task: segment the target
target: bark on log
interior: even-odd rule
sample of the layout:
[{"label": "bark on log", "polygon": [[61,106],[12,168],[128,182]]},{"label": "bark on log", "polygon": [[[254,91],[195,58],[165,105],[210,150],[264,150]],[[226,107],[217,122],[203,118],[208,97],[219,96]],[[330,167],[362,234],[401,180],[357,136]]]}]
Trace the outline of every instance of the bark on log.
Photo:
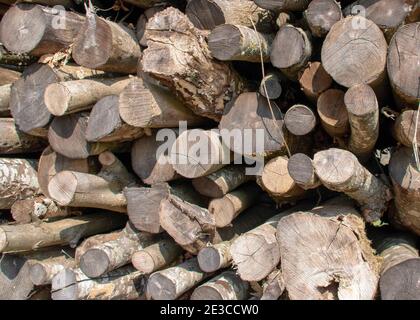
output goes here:
[{"label": "bark on log", "polygon": [[248,296],[248,283],[244,281],[233,271],[226,271],[211,279],[205,283],[196,288],[193,292],[191,296],[191,300],[246,300]]},{"label": "bark on log", "polygon": [[270,58],[270,51],[273,38],[272,34],[266,34],[260,33],[251,28],[239,25],[227,24],[223,24],[214,28],[211,32],[208,38],[208,45],[212,56],[217,59],[223,61],[237,61],[260,62],[262,58],[264,62],[268,62]]},{"label": "bark on log", "polygon": [[34,250],[39,248],[57,245],[69,245],[73,247],[77,245],[78,241],[84,237],[102,232],[106,232],[123,226],[126,220],[124,216],[107,213],[102,213],[98,214],[90,214],[79,217],[67,218],[52,222],[45,222],[16,225],[4,225],[0,226],[0,252],[6,252],[27,251]]},{"label": "bark on log", "polygon": [[146,247],[143,249],[136,252],[132,256],[131,261],[134,267],[145,274],[150,274],[167,266],[173,262],[177,258],[182,254],[182,250],[171,238],[167,236],[152,245]]},{"label": "bark on log", "polygon": [[364,160],[368,159],[375,147],[375,145],[379,135],[379,108],[375,93],[371,87],[367,85],[361,84],[352,87],[348,89],[344,97],[344,102],[347,109],[351,132],[348,144],[348,149],[356,155],[359,159]]},{"label": "bark on log", "polygon": [[206,176],[197,178],[192,180],[192,184],[197,191],[198,192],[203,195],[212,198],[220,198],[238,187],[243,184],[247,182],[255,179],[255,177],[251,175],[246,175],[245,166],[237,165],[229,165],[217,171]]},{"label": "bark on log", "polygon": [[257,30],[263,32],[268,32],[273,31],[275,22],[275,15],[268,10],[263,9],[255,4],[254,1],[245,0],[241,0],[233,2],[226,0],[193,0],[188,2],[186,9],[186,15],[197,28],[207,30],[211,30],[221,24],[233,24],[240,25],[252,28],[254,23]]},{"label": "bark on log", "polygon": [[306,9],[310,1],[308,0],[256,0],[254,1],[259,7],[263,8],[277,12],[286,11],[302,11]]},{"label": "bark on log", "polygon": [[317,102],[317,111],[324,129],[332,138],[337,137],[339,138],[345,136],[349,131],[349,123],[348,114],[344,100],[345,94],[342,90],[336,89],[329,89],[320,95]]},{"label": "bark on log", "polygon": [[413,149],[404,147],[392,154],[389,166],[389,173],[393,186],[395,200],[396,214],[399,221],[406,227],[418,235],[420,235],[419,194],[420,196],[420,173],[417,168],[415,159]]},{"label": "bark on log", "polygon": [[0,155],[18,154],[27,153],[38,152],[44,149],[47,143],[46,140],[26,134],[18,129],[13,118],[0,118]]},{"label": "bark on log", "polygon": [[84,24],[81,28],[85,32],[80,32],[75,41],[72,50],[72,57],[77,64],[90,68],[111,72],[126,73],[136,73],[137,69],[137,62],[141,55],[141,50],[139,44],[133,31],[121,25],[99,17],[95,14],[88,10]]},{"label": "bark on log", "polygon": [[54,83],[47,86],[44,93],[44,103],[52,115],[61,116],[68,114],[90,109],[99,99],[109,95],[118,95],[130,81],[131,79],[124,77],[123,78],[107,79],[96,79],[88,80],[88,79]]},{"label": "bark on log", "polygon": [[0,86],[0,116],[2,117],[6,117],[10,116],[10,110],[9,105],[10,101],[11,89],[11,84],[5,84]]},{"label": "bark on log", "polygon": [[54,256],[50,258],[38,261],[30,261],[29,277],[33,284],[38,286],[43,285],[50,285],[54,276],[62,270],[66,268],[72,268],[76,266],[74,259],[66,254],[62,253],[60,255]]},{"label": "bark on log", "polygon": [[17,200],[29,198],[40,193],[36,170],[36,161],[23,159],[4,158],[0,158],[0,209],[10,209],[13,203]]},{"label": "bark on log", "polygon": [[284,122],[286,127],[288,131],[297,136],[307,135],[312,132],[315,128],[316,124],[316,118],[312,110],[306,106],[301,104],[296,104],[298,105],[294,105],[288,109],[284,116]]},{"label": "bark on log", "polygon": [[374,299],[378,285],[380,264],[371,247],[364,230],[364,222],[352,205],[345,203],[326,204],[308,211],[297,212],[281,219],[278,224],[277,231],[277,237],[280,249],[282,273],[290,299],[338,300],[369,300]]},{"label": "bark on log", "polygon": [[266,98],[273,100],[278,99],[282,93],[281,78],[281,76],[276,72],[269,72],[261,81],[259,89],[259,93]]},{"label": "bark on log", "polygon": [[260,299],[261,300],[278,300],[283,293],[285,289],[285,285],[283,276],[282,275],[281,270],[277,269],[274,269],[267,277],[264,281],[262,287],[262,295]]},{"label": "bark on log", "polygon": [[162,4],[162,0],[124,0],[124,1],[129,3],[135,5],[136,7],[153,9],[153,6]]},{"label": "bark on log", "polygon": [[287,168],[289,175],[294,181],[300,187],[305,190],[314,189],[320,186],[321,182],[316,175],[315,170],[313,166],[312,159],[308,156],[302,153],[297,153],[291,156],[287,163]]},{"label": "bark on log", "polygon": [[174,300],[179,297],[184,293],[194,287],[200,282],[211,276],[211,274],[206,273],[201,270],[200,269],[196,258],[192,258],[176,266],[155,272],[149,277],[147,285],[147,295],[151,297],[154,300]]},{"label": "bark on log", "polygon": [[61,50],[66,49],[73,43],[77,35],[82,28],[85,19],[82,15],[56,7],[51,8],[39,5],[24,3],[20,3],[12,6],[4,16],[0,24],[0,39],[4,46],[10,51],[16,53],[29,53],[35,56],[40,56],[50,53],[55,53]]},{"label": "bark on log", "polygon": [[133,174],[129,172],[125,166],[113,153],[109,151],[105,151],[98,156],[99,163],[103,166],[98,174],[98,176],[108,181],[112,185],[122,190],[126,187],[132,187],[137,185],[138,180]]},{"label": "bark on log", "polygon": [[[17,80],[21,77],[21,73],[7,68],[0,67],[0,86],[3,86],[7,84],[11,84]],[[0,63],[3,63],[2,59],[1,48],[0,46]]]},{"label": "bark on log", "polygon": [[119,237],[122,230],[117,230],[109,233],[99,234],[94,235],[87,238],[80,243],[77,247],[75,251],[75,260],[76,266],[80,265],[80,259],[86,251],[95,246],[106,242],[115,240]]},{"label": "bark on log", "polygon": [[26,66],[35,62],[37,58],[26,54],[15,54],[10,52],[5,49],[3,45],[0,45],[0,64],[5,65],[7,68],[12,69],[18,71],[22,71],[22,69]]},{"label": "bark on log", "polygon": [[201,270],[205,272],[213,272],[230,266],[232,262],[232,257],[230,253],[230,247],[232,243],[232,239],[228,241],[225,241],[215,244],[210,245],[205,247],[200,250],[197,256],[198,262]]},{"label": "bark on log", "polygon": [[323,37],[327,35],[333,25],[337,22],[342,19],[342,15],[341,8],[340,4],[334,0],[315,0],[310,2],[307,9],[304,13],[304,16],[312,34],[317,37]]},{"label": "bark on log", "polygon": [[404,146],[411,148],[413,147],[413,142],[417,142],[418,145],[420,145],[420,130],[417,130],[416,140],[414,137],[416,125],[420,128],[420,116],[417,123],[417,112],[413,110],[406,110],[399,115],[395,122],[393,130],[394,135],[397,141],[401,143]]},{"label": "bark on log", "polygon": [[[223,113],[225,102],[231,100],[243,91],[244,83],[237,73],[228,64],[212,59],[205,38],[206,33],[194,27],[187,17],[175,8],[168,8],[156,14],[147,24],[146,37],[148,41],[148,48],[144,51],[141,61],[141,69],[148,75],[160,81],[179,97],[181,101],[195,113],[201,116],[205,116],[218,121]],[[171,44],[166,41],[169,36],[171,40]]]},{"label": "bark on log", "polygon": [[378,178],[373,175],[364,167],[360,164],[355,155],[348,151],[334,148],[318,152],[314,156],[313,164],[317,175],[324,186],[333,191],[343,192],[358,202],[361,207],[362,213],[367,222],[372,223],[378,222],[388,207],[388,203],[392,197],[390,189]]},{"label": "bark on log", "polygon": [[119,112],[122,119],[128,124],[135,127],[148,128],[167,128],[178,127],[180,121],[186,121],[189,127],[204,125],[209,119],[203,118],[194,114],[191,110],[187,108],[167,89],[146,81],[140,77],[132,79],[120,94],[119,103]]},{"label": "bark on log", "polygon": [[64,269],[55,276],[52,281],[52,299],[56,300],[142,300],[145,298],[146,283],[147,280],[143,273],[137,271],[131,266],[126,266],[113,271],[97,279],[90,279],[79,269]]},{"label": "bark on log", "polygon": [[304,69],[299,77],[299,82],[302,89],[307,98],[313,103],[316,104],[319,97],[324,91],[328,90],[331,86],[333,81],[331,77],[325,70],[320,62],[316,61],[314,62],[310,62],[306,68]]},{"label": "bark on log", "polygon": [[[306,67],[312,53],[312,45],[310,39],[306,33],[301,29],[288,24],[280,28],[272,44],[271,57],[271,61],[274,66],[280,69],[280,71],[292,80],[297,80],[299,71]],[[283,43],[289,43],[289,46],[285,47]]]},{"label": "bark on log", "polygon": [[401,27],[395,34],[390,43],[389,48],[387,62],[387,67],[389,79],[391,84],[396,102],[402,108],[417,108],[420,98],[420,71],[418,67],[420,59],[420,53],[419,46],[420,36],[418,32],[420,22],[416,22]]}]

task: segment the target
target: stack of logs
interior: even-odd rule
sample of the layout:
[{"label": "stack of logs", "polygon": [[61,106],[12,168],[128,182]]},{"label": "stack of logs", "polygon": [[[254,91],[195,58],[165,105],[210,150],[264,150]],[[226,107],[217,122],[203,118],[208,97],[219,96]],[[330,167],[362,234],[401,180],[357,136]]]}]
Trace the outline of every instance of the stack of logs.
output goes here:
[{"label": "stack of logs", "polygon": [[[47,0],[22,1],[0,0],[0,210],[0,298],[5,299],[335,299],[420,299],[420,258],[417,250],[420,227],[420,115],[420,8],[417,0],[275,0],[197,0],[181,1],[141,0],[105,1]],[[197,153],[196,137],[212,146]],[[264,167],[254,173],[256,159],[264,159]]]}]

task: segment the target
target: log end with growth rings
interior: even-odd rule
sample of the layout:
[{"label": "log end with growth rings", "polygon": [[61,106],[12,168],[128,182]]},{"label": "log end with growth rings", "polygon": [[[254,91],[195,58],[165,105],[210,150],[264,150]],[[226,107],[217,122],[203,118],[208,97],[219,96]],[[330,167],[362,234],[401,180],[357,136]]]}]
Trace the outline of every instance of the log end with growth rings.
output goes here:
[{"label": "log end with growth rings", "polygon": [[65,206],[70,204],[74,197],[78,183],[77,179],[72,172],[68,171],[62,171],[54,176],[50,181],[48,187],[48,191],[51,197],[55,200],[61,205]]}]

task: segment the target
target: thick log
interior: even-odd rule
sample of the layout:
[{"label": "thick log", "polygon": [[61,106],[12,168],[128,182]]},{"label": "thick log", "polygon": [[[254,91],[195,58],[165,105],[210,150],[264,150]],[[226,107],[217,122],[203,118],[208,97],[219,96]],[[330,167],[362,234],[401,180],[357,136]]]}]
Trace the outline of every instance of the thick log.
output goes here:
[{"label": "thick log", "polygon": [[263,8],[277,12],[286,11],[301,11],[306,9],[310,1],[308,0],[256,0],[254,1],[259,7]]},{"label": "thick log", "polygon": [[135,270],[132,266],[126,266],[113,271],[97,279],[90,279],[79,269],[72,269],[66,268],[55,275],[52,281],[52,300],[122,300],[142,300],[145,298],[146,282],[147,280],[143,273]]},{"label": "thick log", "polygon": [[25,3],[20,3],[11,7],[4,16],[0,24],[0,39],[4,46],[10,51],[16,53],[29,53],[35,56],[41,56],[45,54],[54,53],[67,48],[73,43],[77,35],[81,29],[85,20],[83,16],[73,12],[64,10],[64,8],[50,7]]},{"label": "thick log", "polygon": [[324,91],[328,90],[331,86],[333,81],[331,77],[325,70],[320,62],[317,61],[313,62],[309,62],[308,66],[303,70],[299,78],[299,82],[302,89],[307,98],[313,103],[316,104],[319,97]]},{"label": "thick log", "polygon": [[255,179],[255,177],[251,175],[246,175],[245,166],[237,165],[228,165],[215,172],[203,177],[196,178],[192,180],[192,184],[197,191],[198,192],[203,195],[212,198],[220,198],[238,187],[243,184],[247,182]]},{"label": "thick log", "polygon": [[34,250],[39,248],[57,245],[65,245],[76,246],[79,240],[84,237],[98,233],[110,231],[123,226],[126,220],[124,216],[107,213],[102,213],[98,214],[90,214],[79,217],[61,219],[53,222],[45,222],[16,225],[4,225],[0,226],[0,252],[10,252]]},{"label": "thick log", "polygon": [[344,102],[347,109],[351,132],[348,144],[348,149],[356,155],[361,160],[369,158],[374,148],[379,135],[379,108],[375,93],[371,87],[367,85],[361,84],[352,87],[348,89],[344,97]]},{"label": "thick log", "polygon": [[0,86],[0,116],[5,117],[11,116],[10,115],[10,110],[9,106],[11,91],[11,84],[5,84]]},{"label": "thick log", "polygon": [[36,169],[36,161],[23,159],[4,158],[0,158],[0,209],[10,209],[13,203],[17,200],[29,198],[40,193]]},{"label": "thick log", "polygon": [[389,166],[389,175],[393,184],[394,196],[395,197],[394,201],[396,209],[395,213],[400,223],[418,235],[420,235],[419,195],[420,193],[420,173],[417,167],[413,149],[404,147],[392,154]]},{"label": "thick log", "polygon": [[[272,44],[271,59],[272,64],[276,67],[289,78],[293,80],[297,80],[299,71],[306,67],[312,53],[312,45],[310,39],[306,33],[301,29],[288,24],[286,24],[279,30]],[[289,43],[290,45],[286,47],[283,43]]]},{"label": "thick log", "polygon": [[216,244],[210,245],[205,247],[200,250],[197,256],[198,262],[201,270],[205,272],[214,272],[223,268],[229,267],[232,262],[232,257],[230,253],[230,247],[232,243],[232,240],[228,241],[224,241]]},{"label": "thick log", "polygon": [[47,285],[51,284],[53,277],[62,270],[66,268],[72,268],[76,266],[75,261],[67,252],[61,252],[61,254],[53,256],[49,258],[38,261],[30,261],[30,265],[29,276],[34,285]]},{"label": "thick log", "polygon": [[397,104],[402,108],[417,108],[420,97],[420,92],[419,88],[420,84],[420,71],[418,67],[420,59],[420,54],[419,45],[420,37],[418,30],[420,22],[416,22],[401,27],[395,34],[390,43],[388,52],[387,65],[388,74],[389,78]]},{"label": "thick log", "polygon": [[[355,17],[348,17],[339,21],[332,27],[323,44],[321,55],[322,64],[325,69],[337,83],[345,87],[351,87],[358,84],[366,84],[370,85],[375,89],[381,89],[386,78],[385,70],[387,51],[387,43],[379,27],[371,21],[361,16]],[[349,56],[349,52],[355,52]]]},{"label": "thick log", "polygon": [[289,298],[293,300],[299,299],[314,300],[356,300],[372,300],[375,296],[378,284],[380,263],[369,243],[364,230],[365,225],[361,217],[351,204],[338,202],[321,206],[308,211],[297,212],[283,218],[279,222],[277,228],[277,238],[279,243],[281,259],[281,268]]},{"label": "thick log", "polygon": [[234,219],[245,210],[255,204],[259,199],[261,191],[255,183],[251,183],[240,187],[229,193],[228,193],[221,198],[214,199],[210,201],[208,208],[209,212],[212,214],[216,228],[222,228],[228,226],[232,221]]},{"label": "thick log", "polygon": [[[413,110],[406,110],[399,115],[395,122],[393,130],[394,135],[397,141],[404,146],[411,148],[413,147],[413,141],[420,145],[420,130],[417,130],[417,134],[416,131],[416,125],[419,129],[420,125],[420,115],[417,121],[417,112]],[[414,139],[414,134],[416,133],[416,139]]]},{"label": "thick log", "polygon": [[228,270],[222,273],[196,288],[193,292],[191,296],[191,300],[246,300],[248,296],[248,283],[244,281],[233,271]]},{"label": "thick log", "polygon": [[121,73],[136,73],[137,69],[137,62],[141,55],[141,50],[133,30],[113,22],[99,17],[94,14],[89,9],[86,13],[85,23],[81,28],[85,32],[80,32],[75,41],[72,50],[72,56],[75,62],[80,65],[88,68]]},{"label": "thick log", "polygon": [[270,58],[270,51],[273,38],[272,34],[266,34],[260,33],[251,28],[239,25],[227,24],[223,24],[214,28],[211,32],[208,38],[208,45],[212,56],[217,59],[223,61],[237,61],[260,62],[261,60],[268,62]]},{"label": "thick log", "polygon": [[345,94],[342,90],[336,89],[329,89],[320,95],[317,101],[317,111],[321,121],[322,126],[327,133],[332,137],[337,137],[339,138],[345,136],[349,131],[349,123],[348,114],[344,100]]},{"label": "thick log", "polygon": [[320,186],[321,184],[315,172],[311,158],[305,154],[301,153],[297,153],[291,156],[287,163],[287,168],[289,175],[297,185],[306,190],[310,189],[314,189]]},{"label": "thick log", "polygon": [[37,152],[43,150],[47,144],[46,140],[26,134],[18,129],[13,118],[0,118],[0,154],[4,155],[13,154],[17,154]]},{"label": "thick log", "polygon": [[273,31],[274,27],[275,17],[273,13],[268,10],[263,9],[257,6],[253,1],[245,0],[241,0],[233,2],[226,0],[216,0],[212,1],[208,0],[193,0],[188,2],[186,9],[186,15],[197,28],[205,30],[211,30],[221,24],[231,24],[240,25],[253,28],[253,23],[258,31],[267,32]]},{"label": "thick log", "polygon": [[83,240],[77,247],[75,251],[75,255],[74,257],[76,265],[76,266],[80,265],[80,260],[86,251],[93,247],[109,241],[112,241],[118,239],[122,230],[117,230],[107,233],[101,234],[97,234],[89,237]]},{"label": "thick log", "polygon": [[288,131],[297,136],[301,136],[306,135],[312,132],[315,128],[317,122],[316,117],[312,110],[304,105],[298,104],[293,106],[288,109],[284,116],[284,123]]},{"label": "thick log", "polygon": [[361,207],[362,214],[368,223],[377,223],[381,218],[384,212],[387,210],[389,201],[392,197],[390,189],[378,178],[373,175],[364,167],[360,164],[355,155],[348,151],[334,148],[318,152],[314,156],[313,164],[317,175],[324,186],[333,191],[343,192],[358,202]]},{"label": "thick log", "polygon": [[306,11],[304,12],[304,16],[312,34],[316,37],[323,37],[327,35],[333,25],[337,22],[342,19],[342,15],[341,8],[340,4],[334,0],[315,0],[310,2]]},{"label": "thick log", "polygon": [[130,78],[122,77],[124,78],[106,79],[94,79],[90,80],[86,79],[55,83],[48,85],[45,90],[44,95],[44,103],[52,115],[61,116],[68,114],[90,109],[99,99],[109,95],[118,95],[130,81]]},{"label": "thick log", "polygon": [[147,40],[145,36],[144,35],[146,29],[146,25],[149,19],[153,17],[154,14],[163,10],[167,7],[167,3],[161,3],[157,5],[147,9],[140,15],[137,21],[136,26],[136,36],[138,40],[140,45],[144,47],[147,47]]},{"label": "thick log", "polygon": [[266,98],[273,100],[279,98],[282,92],[281,80],[281,76],[276,72],[269,72],[266,76],[262,78],[259,89],[259,93]]},{"label": "thick log", "polygon": [[[0,86],[3,86],[7,84],[11,84],[17,80],[21,77],[21,73],[16,71],[1,67],[0,68]],[[1,53],[1,46],[0,49],[0,63],[2,63],[1,58],[2,58]]]},{"label": "thick log", "polygon": [[132,255],[131,261],[134,267],[145,274],[150,274],[167,266],[177,259],[182,253],[182,249],[169,237],[165,237],[154,244],[148,246],[143,249],[136,252]]},{"label": "thick log", "polygon": [[170,159],[172,166],[177,173],[187,178],[196,178],[208,175],[219,170],[230,163],[232,158],[231,152],[228,148],[222,141],[222,136],[214,130],[193,129],[191,130],[187,130],[181,133],[173,144],[170,153]]},{"label": "thick log", "polygon": [[[206,33],[194,27],[187,17],[178,10],[170,7],[154,15],[147,24],[146,35],[148,47],[143,53],[141,61],[141,70],[151,77],[160,81],[179,97],[181,101],[195,113],[218,121],[223,113],[225,102],[235,98],[244,88],[244,83],[230,65],[213,60],[204,37]],[[171,40],[171,44],[166,41],[169,36]]]},{"label": "thick log", "polygon": [[208,118],[203,118],[194,114],[191,110],[186,107],[167,89],[146,81],[140,77],[132,79],[120,94],[119,103],[119,112],[122,119],[128,124],[135,127],[148,128],[165,128],[178,127],[180,121],[186,121],[189,127],[199,126],[208,122]]},{"label": "thick log", "polygon": [[155,272],[149,277],[147,285],[147,296],[151,297],[154,300],[174,300],[182,295],[182,294],[196,286],[200,282],[211,276],[211,274],[204,272],[200,269],[196,258],[192,258],[176,266]]}]

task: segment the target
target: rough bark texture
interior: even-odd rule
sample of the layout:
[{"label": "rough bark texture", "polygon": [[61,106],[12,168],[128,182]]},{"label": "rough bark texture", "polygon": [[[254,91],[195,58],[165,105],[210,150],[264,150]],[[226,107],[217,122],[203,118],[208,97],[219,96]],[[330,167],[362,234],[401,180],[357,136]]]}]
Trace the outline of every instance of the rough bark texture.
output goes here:
[{"label": "rough bark texture", "polygon": [[73,258],[61,253],[61,254],[50,258],[39,261],[30,261],[30,265],[29,276],[34,285],[47,285],[51,284],[53,277],[62,270],[66,268],[72,268],[76,266]]},{"label": "rough bark texture", "polygon": [[416,131],[416,125],[419,129],[420,125],[420,115],[417,122],[417,112],[413,110],[406,110],[399,115],[395,122],[393,132],[396,139],[404,146],[411,148],[413,147],[413,141],[420,145],[420,130],[417,129],[416,139],[414,139],[415,129]]},{"label": "rough bark texture", "polygon": [[342,15],[341,8],[340,4],[334,0],[315,0],[311,1],[307,9],[304,13],[304,16],[311,31],[312,35],[318,37],[322,37],[327,35],[333,25],[337,22],[342,19]]},{"label": "rough bark texture", "polygon": [[325,70],[320,62],[317,61],[313,62],[309,62],[308,66],[304,69],[299,77],[299,82],[302,89],[307,98],[313,103],[317,104],[316,103],[320,95],[331,87],[333,81],[331,77]]},{"label": "rough bark texture", "polygon": [[349,131],[349,125],[348,114],[344,100],[345,94],[342,90],[336,89],[329,89],[320,95],[317,101],[317,111],[324,129],[330,136],[335,137],[342,137],[346,135]]},{"label": "rough bark texture", "polygon": [[316,174],[313,165],[311,158],[305,154],[301,153],[297,153],[291,156],[287,163],[287,168],[289,175],[297,185],[306,190],[310,189],[314,189],[320,186],[321,183]]}]

